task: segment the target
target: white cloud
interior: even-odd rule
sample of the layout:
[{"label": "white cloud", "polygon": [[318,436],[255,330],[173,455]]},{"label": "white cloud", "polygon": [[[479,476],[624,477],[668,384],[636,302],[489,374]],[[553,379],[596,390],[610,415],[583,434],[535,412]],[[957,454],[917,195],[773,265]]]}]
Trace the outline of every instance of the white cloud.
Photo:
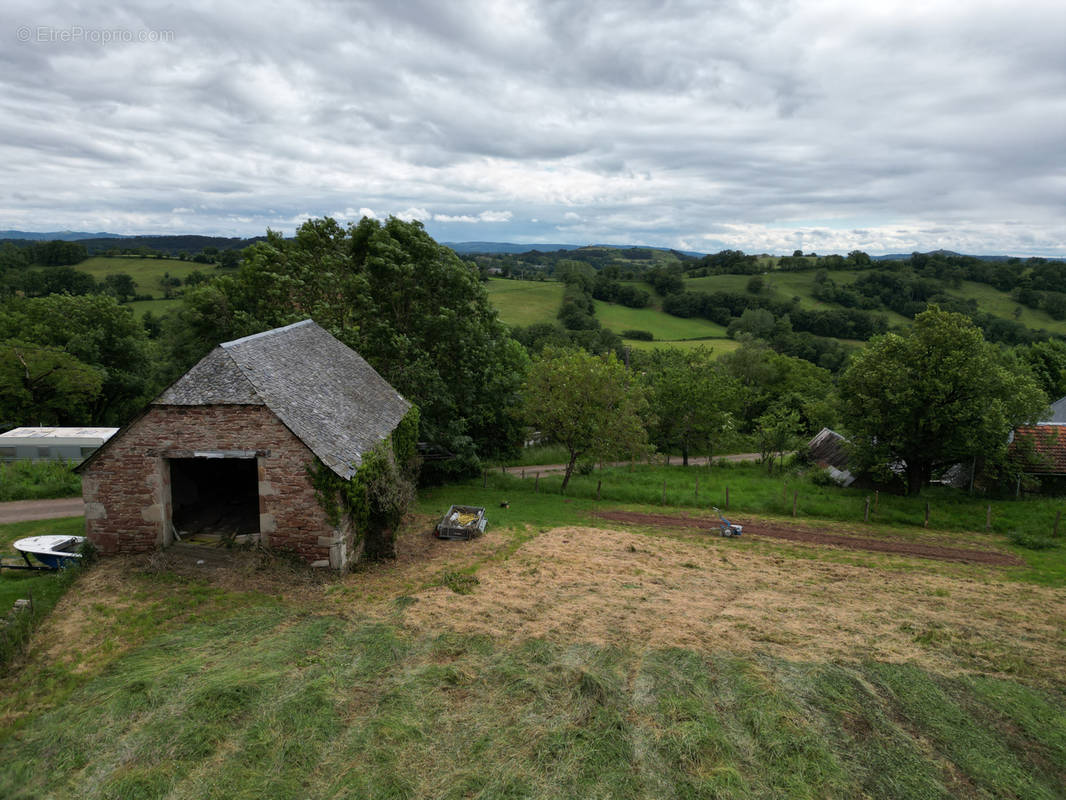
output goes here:
[{"label": "white cloud", "polygon": [[396,217],[405,221],[418,220],[423,221],[432,217],[431,213],[427,210],[423,208],[412,207],[395,213]]}]

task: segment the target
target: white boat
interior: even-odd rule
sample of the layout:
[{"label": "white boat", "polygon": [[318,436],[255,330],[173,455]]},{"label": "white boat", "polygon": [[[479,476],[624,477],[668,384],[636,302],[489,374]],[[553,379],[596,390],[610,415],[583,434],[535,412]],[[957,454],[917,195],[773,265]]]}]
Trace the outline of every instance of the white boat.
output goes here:
[{"label": "white boat", "polygon": [[86,538],[81,536],[44,535],[20,539],[15,541],[12,546],[21,553],[26,561],[30,563],[28,556],[31,555],[50,568],[58,569],[76,562],[83,557],[79,551]]}]

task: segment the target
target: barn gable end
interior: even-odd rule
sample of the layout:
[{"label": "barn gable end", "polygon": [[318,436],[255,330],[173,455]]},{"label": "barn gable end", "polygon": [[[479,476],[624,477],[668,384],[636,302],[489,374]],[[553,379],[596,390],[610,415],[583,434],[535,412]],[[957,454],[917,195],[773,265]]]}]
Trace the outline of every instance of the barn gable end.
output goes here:
[{"label": "barn gable end", "polygon": [[183,528],[210,530],[211,524],[231,533],[256,535],[265,546],[295,553],[313,565],[342,568],[352,554],[353,531],[332,526],[315,497],[307,472],[317,457],[345,479],[354,474],[364,453],[390,434],[411,406],[360,357],[310,320],[219,345],[163,393],[150,407],[82,465],[87,534],[104,554],[147,552],[169,545]]}]

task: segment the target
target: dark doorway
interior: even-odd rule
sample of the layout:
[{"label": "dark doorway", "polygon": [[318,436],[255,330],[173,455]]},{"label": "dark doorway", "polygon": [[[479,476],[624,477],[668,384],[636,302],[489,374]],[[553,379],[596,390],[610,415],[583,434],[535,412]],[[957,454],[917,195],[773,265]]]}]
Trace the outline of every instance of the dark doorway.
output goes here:
[{"label": "dark doorway", "polygon": [[172,510],[173,525],[183,534],[209,533],[227,536],[259,533],[259,505],[257,463],[255,459],[221,458],[170,458]]}]

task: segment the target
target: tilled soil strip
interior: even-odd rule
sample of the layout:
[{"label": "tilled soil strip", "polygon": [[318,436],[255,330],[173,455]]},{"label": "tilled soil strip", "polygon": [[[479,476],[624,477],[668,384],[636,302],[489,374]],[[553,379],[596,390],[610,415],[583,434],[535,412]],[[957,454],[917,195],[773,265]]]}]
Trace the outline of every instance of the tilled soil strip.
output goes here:
[{"label": "tilled soil strip", "polygon": [[[873,539],[832,534],[799,526],[779,526],[763,523],[749,524],[744,522],[744,536],[752,534],[805,543],[829,545],[858,550],[863,550],[915,556],[940,560],[1010,566],[1022,566],[1025,562],[1010,554],[999,552],[945,547],[915,542],[885,539]],[[596,517],[619,522],[718,533],[718,521],[713,518],[647,514],[619,511],[596,512]]]}]

